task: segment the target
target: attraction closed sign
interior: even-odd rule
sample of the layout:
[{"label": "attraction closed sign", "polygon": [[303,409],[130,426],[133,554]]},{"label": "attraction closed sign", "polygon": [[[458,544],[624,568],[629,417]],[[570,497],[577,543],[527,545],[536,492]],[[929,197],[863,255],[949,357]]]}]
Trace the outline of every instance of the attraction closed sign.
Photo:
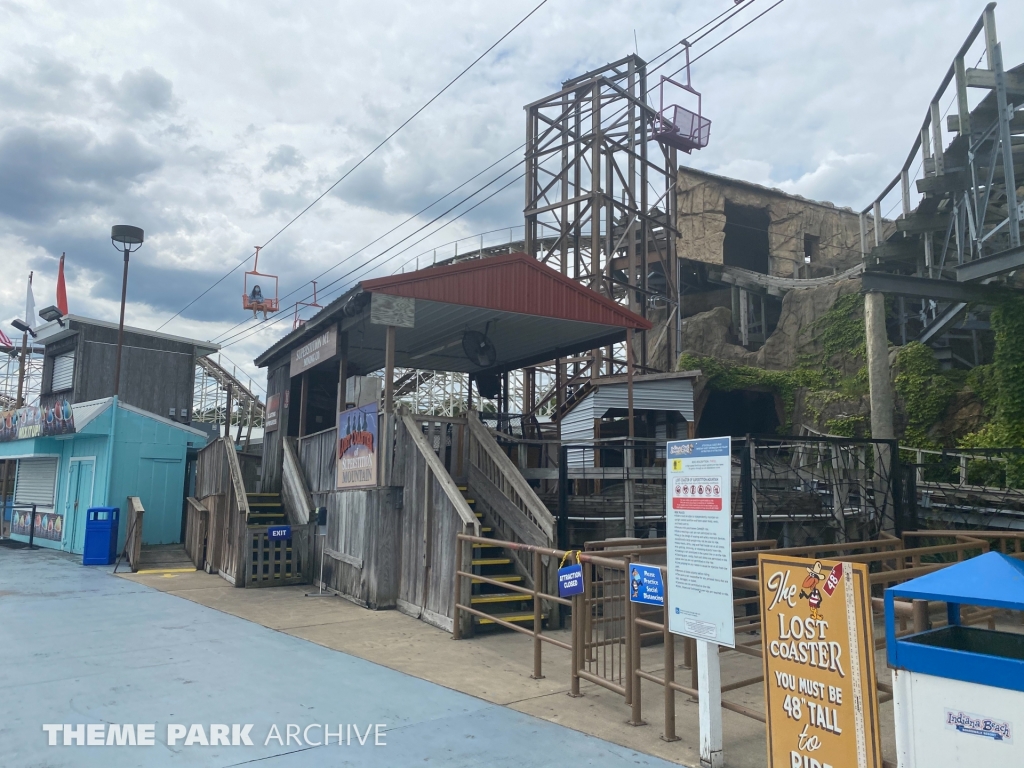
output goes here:
[{"label": "attraction closed sign", "polygon": [[338,336],[336,327],[332,326],[328,330],[293,350],[291,356],[289,374],[293,377],[304,372],[309,369],[336,356],[338,352]]},{"label": "attraction closed sign", "polygon": [[760,555],[759,568],[769,768],[882,768],[869,583],[867,565],[779,556]]}]

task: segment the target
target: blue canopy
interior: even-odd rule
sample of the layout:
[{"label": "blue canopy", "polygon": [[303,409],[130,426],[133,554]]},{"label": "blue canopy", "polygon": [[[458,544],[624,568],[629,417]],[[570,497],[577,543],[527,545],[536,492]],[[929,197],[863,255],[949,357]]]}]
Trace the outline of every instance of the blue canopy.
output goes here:
[{"label": "blue canopy", "polygon": [[890,588],[886,591],[898,597],[1019,610],[1024,610],[1024,562],[996,552],[990,552]]}]

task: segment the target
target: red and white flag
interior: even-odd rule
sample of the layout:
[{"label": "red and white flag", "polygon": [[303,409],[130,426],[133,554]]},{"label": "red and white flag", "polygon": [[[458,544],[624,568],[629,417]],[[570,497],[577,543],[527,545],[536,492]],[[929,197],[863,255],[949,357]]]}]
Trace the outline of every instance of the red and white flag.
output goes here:
[{"label": "red and white flag", "polygon": [[12,347],[14,346],[10,338],[0,328],[0,347]]},{"label": "red and white flag", "polygon": [[68,315],[68,310],[66,288],[65,284],[64,267],[65,253],[61,254],[56,289],[56,304],[62,315]]}]

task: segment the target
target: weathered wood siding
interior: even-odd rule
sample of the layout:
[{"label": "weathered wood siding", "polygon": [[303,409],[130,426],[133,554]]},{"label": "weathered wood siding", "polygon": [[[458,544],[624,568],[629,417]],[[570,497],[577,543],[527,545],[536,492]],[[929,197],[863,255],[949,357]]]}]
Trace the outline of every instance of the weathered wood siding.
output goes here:
[{"label": "weathered wood siding", "polygon": [[317,539],[317,558],[322,546],[326,555],[323,561],[323,585],[346,596],[359,604],[372,609],[394,608],[397,603],[400,543],[398,539],[401,499],[401,488],[388,487],[362,490],[337,491],[313,495],[319,505],[328,507],[327,535]]},{"label": "weathered wood siding", "polygon": [[[218,438],[201,450],[198,457],[196,481],[196,498],[209,512],[207,536],[206,569],[211,573],[218,573],[236,586],[244,586],[244,579],[241,570],[244,559],[242,546],[247,520],[247,502],[241,489],[240,470],[237,484],[232,477],[232,463],[238,464],[233,444],[224,438]],[[192,535],[187,529],[186,540]],[[194,518],[190,515],[188,522],[192,522]]]},{"label": "weathered wood siding", "polygon": [[282,403],[278,421],[279,425],[278,429],[265,433],[264,438],[262,474],[262,491],[270,493],[279,493],[281,489],[282,465],[283,458],[282,441],[286,435],[289,422],[289,408],[284,407],[284,395],[290,390],[289,361],[286,357],[268,368],[267,399],[276,394],[281,396]]}]

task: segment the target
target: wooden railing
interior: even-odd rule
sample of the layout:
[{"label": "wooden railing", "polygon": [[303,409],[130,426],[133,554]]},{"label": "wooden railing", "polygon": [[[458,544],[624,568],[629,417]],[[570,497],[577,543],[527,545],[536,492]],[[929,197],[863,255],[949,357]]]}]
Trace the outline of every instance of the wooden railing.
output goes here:
[{"label": "wooden railing", "polygon": [[[219,437],[199,452],[195,493],[197,502],[209,511],[206,534],[206,569],[212,573],[217,573],[234,585],[241,587],[245,585],[244,565],[246,556],[244,544],[249,508],[239,463],[232,441]],[[186,529],[186,539],[198,538],[199,532]],[[199,517],[189,514],[187,525],[198,521]]]},{"label": "wooden railing", "polygon": [[471,546],[463,553],[456,537],[460,534],[480,536],[480,524],[446,467],[427,440],[419,423],[410,416],[401,416],[401,437],[409,448],[406,452],[403,470],[404,488],[401,527],[401,561],[398,606],[403,611],[449,631],[453,629],[454,603],[462,600],[469,601],[468,591],[461,597],[452,591],[457,549],[471,559]]},{"label": "wooden railing", "polygon": [[186,515],[187,515],[185,540],[184,544],[186,552],[198,570],[207,570],[207,552],[210,512],[203,504],[193,497],[188,497]]},{"label": "wooden railing", "polygon": [[536,494],[517,468],[505,454],[474,412],[469,414],[469,485],[497,518],[498,536],[535,546],[550,547],[556,543],[556,520]]},{"label": "wooden railing", "polygon": [[127,535],[125,546],[128,562],[133,573],[138,571],[141,558],[142,542],[142,530],[145,511],[139,497],[133,496],[127,496],[127,503],[128,518],[127,523]]},{"label": "wooden railing", "polygon": [[304,525],[310,521],[310,516],[314,507],[313,500],[309,490],[291,438],[282,439],[283,450],[282,491],[281,496],[284,508],[289,521],[293,526]]}]

